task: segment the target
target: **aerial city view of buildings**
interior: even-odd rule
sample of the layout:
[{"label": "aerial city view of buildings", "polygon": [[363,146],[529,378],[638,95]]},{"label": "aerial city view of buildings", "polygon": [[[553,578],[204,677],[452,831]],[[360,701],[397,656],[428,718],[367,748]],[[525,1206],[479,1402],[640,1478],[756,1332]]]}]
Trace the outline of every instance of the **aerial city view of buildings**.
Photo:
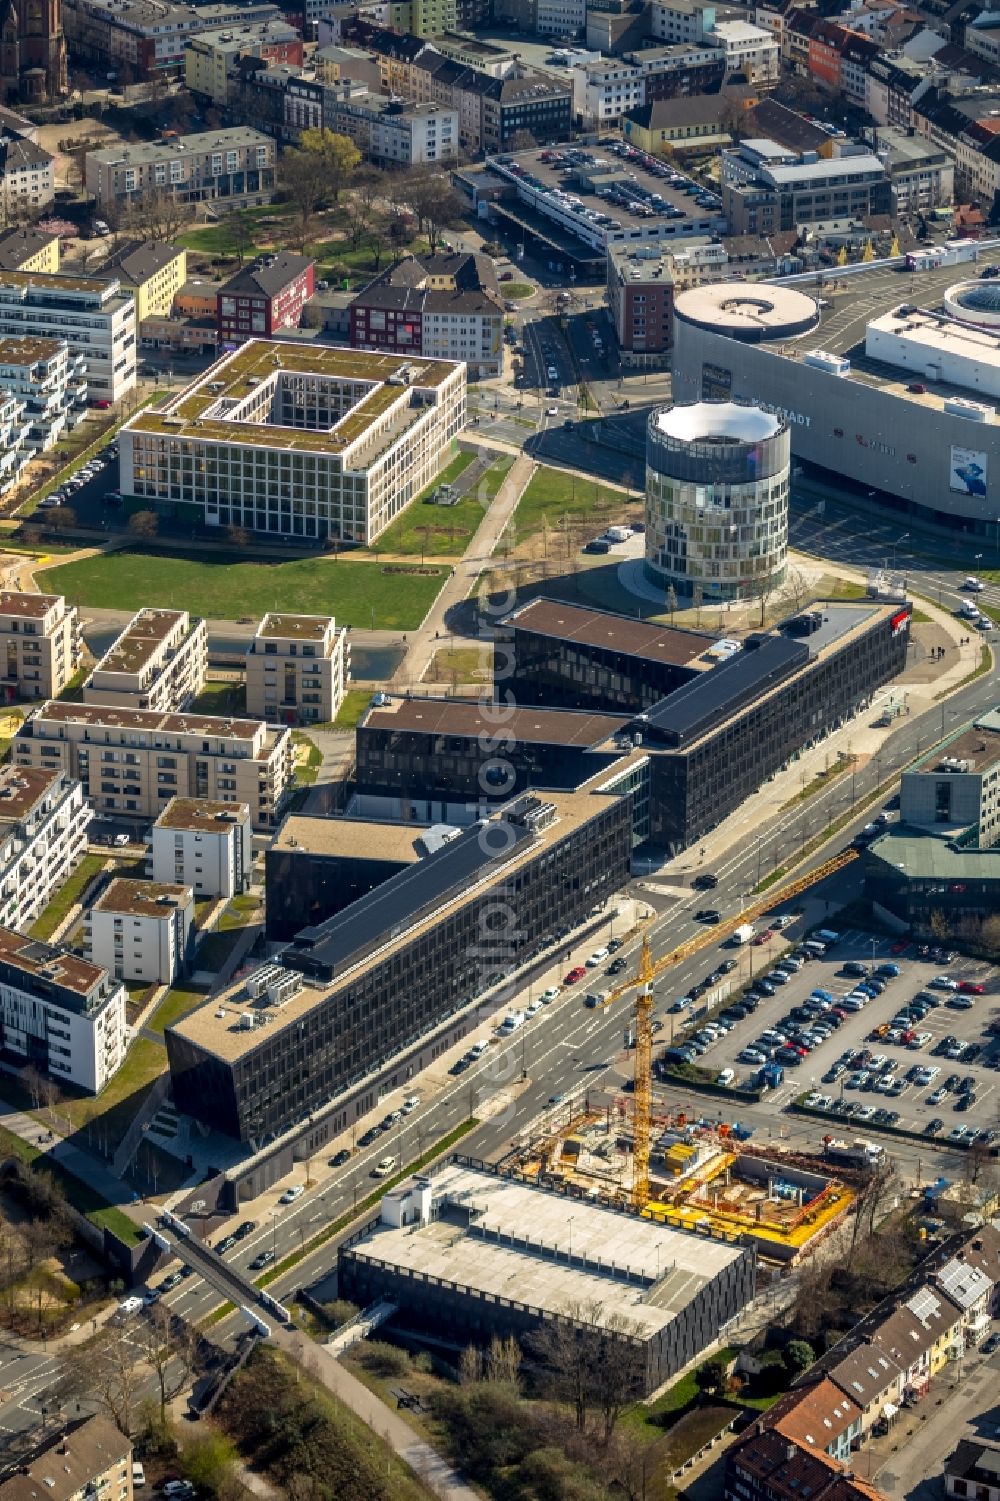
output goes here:
[{"label": "aerial city view of buildings", "polygon": [[975,1501],[1000,1495],[996,1365],[1000,1333],[1000,701],[995,674],[1000,597],[1000,17],[979,0],[711,3],[707,0],[308,0],[304,6],[122,0],[10,0],[0,39],[0,1316],[0,1500],[264,1495],[324,1501],[702,1496],[727,1501],[902,1501],[929,1486]]}]

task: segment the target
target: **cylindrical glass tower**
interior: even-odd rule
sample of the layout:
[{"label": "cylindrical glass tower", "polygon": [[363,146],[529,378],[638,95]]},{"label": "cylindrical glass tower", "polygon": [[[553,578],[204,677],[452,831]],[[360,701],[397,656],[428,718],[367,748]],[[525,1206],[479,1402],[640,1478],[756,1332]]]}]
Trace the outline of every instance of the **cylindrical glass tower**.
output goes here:
[{"label": "cylindrical glass tower", "polygon": [[655,410],[649,417],[647,435],[646,512],[646,575],[654,584],[690,595],[698,585],[705,600],[753,596],[783,578],[787,550],[790,444],[788,425],[780,418],[757,407],[727,402],[701,402]]}]

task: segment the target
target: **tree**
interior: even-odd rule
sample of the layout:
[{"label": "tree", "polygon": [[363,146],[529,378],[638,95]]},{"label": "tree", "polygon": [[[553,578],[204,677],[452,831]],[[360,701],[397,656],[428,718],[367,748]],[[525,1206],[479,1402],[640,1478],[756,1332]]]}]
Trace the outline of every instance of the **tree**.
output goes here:
[{"label": "tree", "polygon": [[808,1342],[802,1339],[791,1339],[785,1347],[783,1354],[783,1361],[789,1376],[792,1380],[812,1365],[816,1358],[814,1350]]},{"label": "tree", "polygon": [[516,1338],[511,1336],[504,1340],[495,1335],[491,1340],[486,1359],[486,1374],[488,1381],[516,1386],[518,1382],[522,1358],[521,1348]]},{"label": "tree", "polygon": [[644,1348],[635,1325],[627,1317],[614,1311],[606,1312],[600,1302],[576,1302],[569,1305],[564,1314],[550,1320],[529,1337],[529,1346],[536,1360],[544,1367],[545,1381],[555,1396],[573,1406],[576,1428],[581,1434],[586,1430],[588,1413],[595,1407],[602,1413],[603,1443],[609,1442],[622,1411],[639,1396],[644,1368]]},{"label": "tree", "polygon": [[725,1382],[725,1368],[720,1360],[710,1360],[705,1362],[695,1370],[694,1375],[695,1382],[701,1392],[705,1395],[713,1395],[721,1391]]},{"label": "tree", "polygon": [[138,1404],[143,1376],[142,1366],[136,1359],[130,1336],[131,1332],[123,1323],[106,1327],[107,1332],[102,1339],[86,1348],[76,1347],[73,1354],[80,1362],[82,1379],[88,1380],[91,1389],[123,1435],[131,1437],[138,1414]]},{"label": "tree", "polygon": [[471,1344],[463,1349],[459,1361],[458,1373],[460,1385],[467,1386],[479,1382],[483,1377],[483,1362],[482,1351],[478,1346]]},{"label": "tree", "polygon": [[286,150],[281,160],[281,182],[295,206],[299,219],[299,241],[304,245],[313,218],[324,198],[324,190],[312,158],[301,150],[291,148]]},{"label": "tree", "polygon": [[140,538],[151,538],[156,536],[158,529],[158,517],[155,511],[149,510],[137,511],[128,520],[128,531],[132,536]]},{"label": "tree", "polygon": [[449,178],[441,174],[421,174],[413,179],[408,189],[408,198],[417,220],[418,230],[426,235],[432,252],[436,250],[444,228],[460,219],[465,207],[464,201],[452,185]]},{"label": "tree", "polygon": [[227,527],[227,537],[230,543],[236,548],[243,550],[251,543],[251,533],[245,528],[235,524]]},{"label": "tree", "polygon": [[70,507],[64,505],[48,510],[46,524],[51,529],[60,530],[75,527],[77,520],[76,512]]},{"label": "tree", "polygon": [[320,179],[324,198],[337,202],[340,194],[349,184],[361,160],[361,152],[350,138],[322,127],[306,129],[300,135],[299,150],[311,160]]},{"label": "tree", "polygon": [[197,1337],[192,1327],[184,1321],[173,1317],[165,1305],[156,1302],[148,1310],[139,1341],[142,1357],[151,1368],[157,1383],[161,1423],[166,1421],[167,1404],[184,1388],[193,1367],[196,1350]]},{"label": "tree", "polygon": [[236,1461],[236,1450],[234,1444],[220,1432],[209,1432],[184,1445],[184,1468],[187,1478],[191,1480],[197,1489],[214,1496],[224,1495],[233,1474]]}]

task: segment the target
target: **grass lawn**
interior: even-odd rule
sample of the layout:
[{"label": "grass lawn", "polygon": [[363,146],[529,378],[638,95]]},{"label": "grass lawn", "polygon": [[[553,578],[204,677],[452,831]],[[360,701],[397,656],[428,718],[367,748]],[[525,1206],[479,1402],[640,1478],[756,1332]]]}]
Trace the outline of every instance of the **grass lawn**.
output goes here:
[{"label": "grass lawn", "polygon": [[370,690],[364,689],[347,689],[334,724],[337,729],[348,729],[356,727],[360,719],[371,703],[372,694]]},{"label": "grass lawn", "polygon": [[517,506],[512,520],[518,540],[542,531],[544,522],[551,529],[558,529],[564,516],[576,518],[587,516],[606,524],[611,524],[622,515],[629,498],[627,491],[546,466],[541,466],[532,477]]},{"label": "grass lawn", "polygon": [[139,1242],[138,1228],[122,1210],[105,1204],[88,1185],[56,1163],[44,1159],[46,1155],[24,1142],[6,1128],[0,1126],[0,1155],[16,1157],[26,1165],[47,1173],[62,1187],[68,1202],[100,1228],[106,1228],[119,1236],[121,1240],[131,1245]]},{"label": "grass lawn", "polygon": [[465,683],[482,681],[489,676],[493,654],[485,647],[443,649],[435,653],[428,677],[437,682],[450,681],[454,674],[457,681]]},{"label": "grass lawn", "polygon": [[[295,730],[292,735],[293,743],[296,748],[296,755],[294,769],[295,783],[300,786],[311,786],[316,782],[322,763],[322,753],[306,733],[300,730]],[[299,754],[299,750],[304,750],[304,755]]]},{"label": "grass lawn", "polygon": [[482,520],[484,508],[476,496],[463,497],[453,506],[437,506],[425,501],[441,484],[452,483],[475,461],[475,454],[460,451],[395,522],[378,538],[377,547],[381,554],[403,556],[424,556],[461,555]]},{"label": "grass lawn", "polygon": [[138,609],[144,604],[186,609],[193,613],[226,619],[261,615],[272,609],[336,615],[339,624],[354,622],[369,627],[373,607],[376,628],[411,630],[419,625],[445,580],[445,569],[433,568],[410,573],[375,561],[279,560],[249,560],[236,553],[165,552],[127,549],[55,567],[38,574],[40,590],[66,594],[71,602],[96,607]]},{"label": "grass lawn", "polygon": [[171,989],[157,1008],[148,1024],[150,1030],[161,1034],[167,1026],[179,1020],[193,1010],[204,1001],[208,993],[207,989],[190,984]]},{"label": "grass lawn", "polygon": [[[637,1403],[623,1414],[622,1422],[639,1435],[649,1438],[659,1434],[672,1415],[681,1413],[695,1402],[700,1392],[693,1369],[683,1376],[659,1398],[652,1403]],[[709,1357],[710,1362],[720,1361],[726,1365],[737,1356],[737,1349],[725,1347]]]},{"label": "grass lawn", "polygon": [[245,893],[233,898],[222,913],[217,926],[217,931],[225,932],[244,928],[253,918],[261,915],[261,901],[255,894]]},{"label": "grass lawn", "polygon": [[47,906],[30,927],[30,937],[48,941],[74,905],[79,902],[88,885],[105,868],[106,860],[103,856],[87,854],[75,871],[55,894]]},{"label": "grass lawn", "polygon": [[514,455],[505,455],[494,462],[481,478],[477,486],[477,494],[480,500],[492,501],[496,496],[514,461]]},{"label": "grass lawn", "polygon": [[246,714],[246,693],[244,684],[228,681],[207,681],[200,692],[193,700],[190,707],[191,712],[212,715],[237,716]]},{"label": "grass lawn", "polygon": [[524,283],[515,282],[503,285],[502,290],[504,297],[513,300],[521,300],[532,296],[537,290],[533,285]]},{"label": "grass lawn", "polygon": [[119,1142],[138,1110],[145,1095],[155,1080],[166,1069],[166,1054],[163,1047],[147,1038],[139,1037],[132,1044],[121,1067],[98,1096],[88,1096],[65,1101],[55,1107],[57,1117],[66,1115],[76,1130],[83,1130],[91,1121],[102,1133],[106,1130],[109,1140],[113,1145]]}]

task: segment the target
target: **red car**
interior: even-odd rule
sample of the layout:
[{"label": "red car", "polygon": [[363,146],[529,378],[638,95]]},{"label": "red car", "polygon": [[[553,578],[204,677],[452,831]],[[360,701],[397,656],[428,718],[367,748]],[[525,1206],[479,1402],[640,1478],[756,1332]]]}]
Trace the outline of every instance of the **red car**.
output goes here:
[{"label": "red car", "polygon": [[586,975],[586,969],[582,966],[576,966],[565,975],[563,985],[571,985],[577,982]]},{"label": "red car", "polygon": [[905,952],[909,945],[909,941],[900,939],[891,946],[891,953],[897,956]]},{"label": "red car", "polygon": [[774,930],[768,929],[754,936],[752,941],[754,945],[760,946],[770,940],[774,935]]},{"label": "red car", "polygon": [[977,995],[981,995],[985,993],[985,988],[982,984],[970,981],[961,981],[958,986],[959,992],[966,994]]}]

